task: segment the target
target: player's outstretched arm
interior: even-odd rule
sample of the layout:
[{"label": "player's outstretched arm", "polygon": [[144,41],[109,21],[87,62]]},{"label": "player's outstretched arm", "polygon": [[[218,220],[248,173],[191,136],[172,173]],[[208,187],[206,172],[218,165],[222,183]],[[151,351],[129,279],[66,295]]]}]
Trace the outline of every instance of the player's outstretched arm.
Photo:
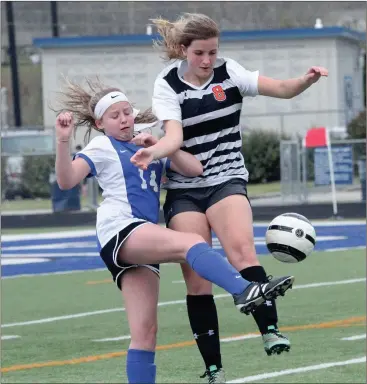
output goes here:
[{"label": "player's outstretched arm", "polygon": [[153,152],[154,159],[159,159],[170,156],[180,148],[183,142],[183,134],[182,123],[178,121],[174,120],[164,121],[165,135],[153,146],[151,148]]},{"label": "player's outstretched arm", "polygon": [[[177,150],[173,155],[169,156],[171,163],[170,168],[174,171],[188,177],[195,177],[201,175],[203,172],[203,167],[200,161],[195,158],[194,156],[189,153],[185,152],[181,150]],[[158,139],[151,135],[147,133],[141,133],[132,139],[131,142],[146,148],[156,144],[158,141]]]},{"label": "player's outstretched arm", "polygon": [[172,120],[165,122],[165,129],[166,133],[157,143],[153,145],[148,148],[143,148],[139,150],[132,156],[131,161],[132,163],[141,169],[146,170],[148,166],[153,160],[158,160],[170,156],[180,148],[183,142],[183,136],[182,125],[179,121]]},{"label": "player's outstretched arm", "polygon": [[322,67],[314,66],[309,69],[305,75],[298,78],[289,79],[285,80],[279,80],[264,76],[259,75],[258,84],[258,91],[260,95],[273,97],[278,98],[289,99],[294,97],[300,94],[310,87],[310,86],[318,81],[322,77],[328,77],[328,70]]},{"label": "player's outstretched arm", "polygon": [[171,161],[170,168],[174,171],[188,177],[195,177],[201,175],[203,172],[203,167],[200,161],[196,157],[191,154],[181,150],[179,150],[169,157]]},{"label": "player's outstretched arm", "polygon": [[55,126],[56,132],[56,159],[55,166],[57,182],[59,186],[62,190],[70,189],[81,182],[91,171],[90,167],[84,159],[78,158],[72,162],[70,151],[70,138],[74,128],[74,123],[72,113],[66,112],[61,114],[57,117]]}]

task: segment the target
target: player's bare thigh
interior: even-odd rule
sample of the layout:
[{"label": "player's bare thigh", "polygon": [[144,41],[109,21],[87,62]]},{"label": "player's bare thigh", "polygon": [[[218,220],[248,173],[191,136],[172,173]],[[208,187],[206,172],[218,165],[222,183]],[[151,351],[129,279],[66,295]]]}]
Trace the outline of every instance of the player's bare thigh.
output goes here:
[{"label": "player's bare thigh", "polygon": [[231,195],[219,201],[206,210],[206,215],[210,225],[216,234],[230,262],[238,271],[251,266],[260,265],[257,258],[254,241],[253,220],[251,207],[247,199],[244,195]]},{"label": "player's bare thigh", "polygon": [[187,253],[190,248],[196,244],[204,242],[204,239],[199,235],[191,233],[182,233],[153,224],[149,223],[135,229],[124,242],[121,247],[118,254],[119,260],[124,263],[135,264],[148,264],[174,262],[185,262]]}]

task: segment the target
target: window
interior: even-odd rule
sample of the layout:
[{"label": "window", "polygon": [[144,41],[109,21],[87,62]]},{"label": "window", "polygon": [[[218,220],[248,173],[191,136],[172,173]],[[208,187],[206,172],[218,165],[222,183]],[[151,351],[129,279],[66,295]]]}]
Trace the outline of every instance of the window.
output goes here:
[{"label": "window", "polygon": [[2,137],[1,141],[1,145],[2,155],[29,154],[53,154],[55,151],[54,139],[53,135],[42,134],[30,135],[17,135],[10,135],[7,133],[5,137]]}]

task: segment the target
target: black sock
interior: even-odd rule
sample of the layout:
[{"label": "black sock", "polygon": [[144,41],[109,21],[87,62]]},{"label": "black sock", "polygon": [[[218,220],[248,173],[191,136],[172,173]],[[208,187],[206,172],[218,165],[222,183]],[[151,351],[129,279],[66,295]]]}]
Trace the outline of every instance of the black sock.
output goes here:
[{"label": "black sock", "polygon": [[216,307],[214,300],[213,295],[187,295],[186,300],[189,320],[194,337],[207,369],[214,364],[218,368],[222,368],[219,333],[218,319]]},{"label": "black sock", "polygon": [[[277,324],[278,320],[276,307],[275,300],[272,299],[267,301],[261,305],[252,313],[255,320],[261,333],[262,334],[267,333],[268,326],[272,325],[277,328]],[[243,278],[249,281],[258,282],[266,282],[268,281],[266,273],[262,266],[254,266],[243,269],[240,273]]]}]

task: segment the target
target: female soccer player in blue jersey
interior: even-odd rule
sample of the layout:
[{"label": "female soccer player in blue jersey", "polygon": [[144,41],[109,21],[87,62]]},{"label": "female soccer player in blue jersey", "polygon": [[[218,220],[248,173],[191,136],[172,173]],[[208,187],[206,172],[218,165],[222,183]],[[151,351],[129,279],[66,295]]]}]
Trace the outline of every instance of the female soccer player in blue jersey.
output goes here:
[{"label": "female soccer player in blue jersey", "polygon": [[[243,98],[261,95],[288,99],[300,94],[329,72],[323,67],[311,67],[302,77],[285,80],[276,80],[247,70],[232,59],[218,57],[218,40],[220,32],[216,23],[205,15],[186,14],[175,22],[159,19],[154,21],[162,38],[159,43],[164,49],[166,58],[173,61],[156,78],[153,95],[153,112],[164,124],[165,135],[156,145],[139,151],[133,158],[133,163],[145,170],[152,159],[158,159],[166,156],[180,148],[194,155],[202,164],[205,170],[200,176],[188,178],[172,170],[168,172],[167,194],[164,210],[166,223],[169,228],[183,232],[194,232],[201,235],[211,245],[211,229],[215,232],[229,260],[246,280],[261,282],[268,281],[266,272],[257,259],[254,242],[252,211],[247,196],[248,173],[241,152],[242,143],[240,121]],[[224,382],[219,343],[218,319],[210,282],[201,278],[186,264],[181,265],[187,288],[187,308],[193,333],[200,336],[195,338],[205,363],[210,382]],[[279,332],[277,312],[274,301],[268,301],[256,309],[253,314],[262,335],[265,351],[269,354],[290,350],[289,340]]]},{"label": "female soccer player in blue jersey", "polygon": [[[133,143],[134,119],[137,114],[125,94],[116,88],[108,88],[88,82],[89,86],[87,90],[79,85],[69,82],[61,101],[64,112],[60,113],[56,120],[56,171],[57,181],[61,189],[70,189],[89,176],[95,176],[103,192],[103,200],[98,209],[96,228],[100,255],[123,294],[131,335],[126,367],[129,383],[154,383],[156,372],[154,361],[156,340],[159,263],[176,262],[186,262],[202,277],[221,287],[233,295],[235,304],[240,311],[247,314],[266,300],[284,293],[293,283],[293,276],[282,277],[265,284],[251,283],[243,278],[234,267],[208,245],[200,235],[188,233],[180,233],[157,225],[159,216],[160,179],[165,167],[188,177],[196,177],[202,173],[202,165],[195,157],[182,151],[174,151],[168,160],[155,160],[143,171],[132,164],[131,158],[141,147]],[[80,125],[86,125],[90,132],[93,128],[105,134],[93,138],[86,147],[71,159],[69,144],[73,130]]]}]

